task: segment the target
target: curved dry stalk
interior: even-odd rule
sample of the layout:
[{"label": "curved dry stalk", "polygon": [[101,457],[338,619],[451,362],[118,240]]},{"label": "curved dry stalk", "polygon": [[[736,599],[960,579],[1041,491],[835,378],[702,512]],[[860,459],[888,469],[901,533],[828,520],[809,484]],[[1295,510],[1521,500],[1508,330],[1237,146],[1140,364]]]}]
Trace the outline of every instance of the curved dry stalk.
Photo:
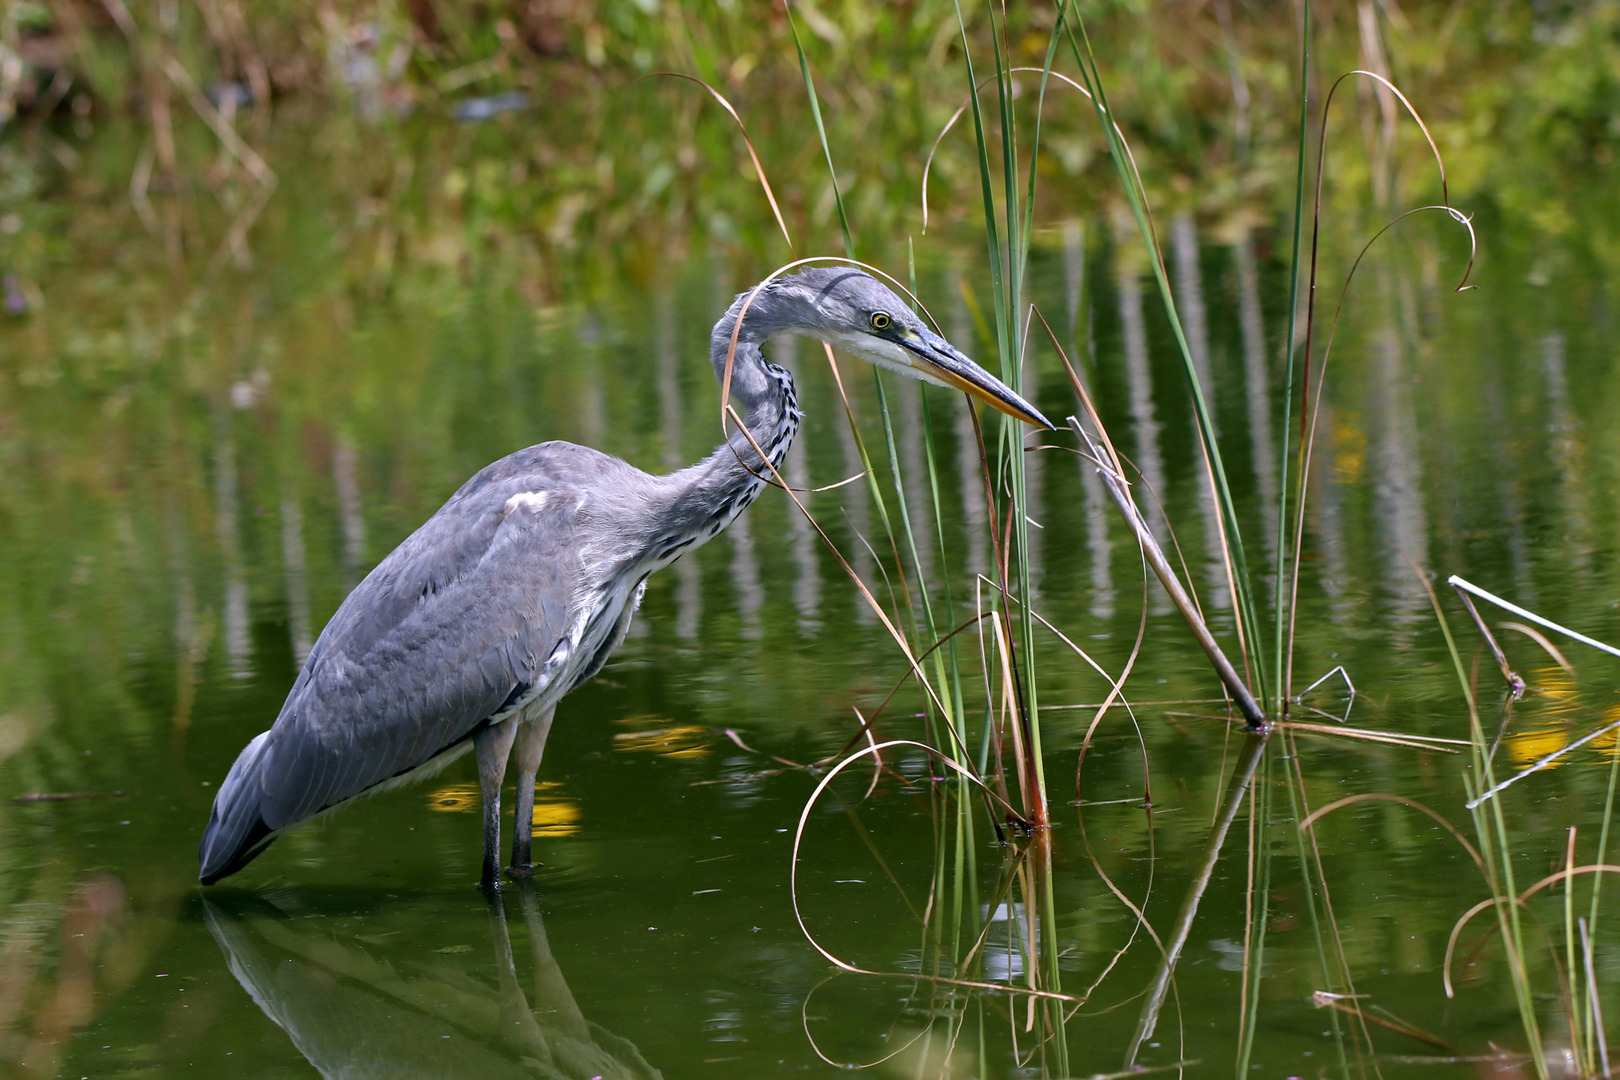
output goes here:
[{"label": "curved dry stalk", "polygon": [[970,771],[936,749],[918,741],[901,739],[877,744],[859,751],[837,764],[818,783],[804,806],[794,834],[790,866],[790,898],[797,924],[812,947],[830,963],[841,970],[860,975],[920,980],[961,987],[1029,995],[1033,997],[1073,1002],[1078,1000],[1070,995],[1007,983],[995,983],[922,973],[884,972],[861,968],[843,960],[822,946],[808,928],[800,907],[797,889],[797,873],[804,834],[810,814],[825,790],[838,775],[868,753],[876,753],[892,747],[908,746],[922,751],[956,772],[1001,806],[1012,818],[1022,820],[1013,807]]},{"label": "curved dry stalk", "polygon": [[1486,869],[1481,854],[1459,830],[1440,814],[1424,804],[1415,800],[1389,793],[1365,793],[1345,797],[1330,803],[1314,811],[1301,821],[1298,828],[1303,831],[1313,828],[1315,823],[1328,814],[1349,805],[1374,801],[1389,802],[1408,807],[1428,816],[1448,832],[1468,853],[1483,875]]},{"label": "curved dry stalk", "polygon": [[[1311,345],[1314,322],[1316,256],[1316,236],[1313,225],[1312,262],[1301,397],[1310,399],[1310,408],[1301,412],[1301,441],[1299,453],[1299,486],[1296,503],[1293,549],[1296,555],[1290,570],[1290,611],[1297,611],[1299,583],[1302,562],[1297,556],[1303,541],[1305,501],[1309,486],[1309,471],[1325,385],[1325,372],[1355,273],[1378,239],[1408,217],[1428,211],[1442,211],[1467,229],[1470,241],[1470,258],[1462,279],[1455,291],[1460,292],[1474,287],[1466,285],[1477,254],[1477,237],[1471,219],[1447,204],[1417,207],[1404,212],[1385,224],[1362,246],[1346,277],[1340,292],[1324,349],[1313,395],[1310,380]],[[1284,695],[1291,699],[1292,671],[1296,620],[1289,618]],[[1317,195],[1320,200],[1320,176]]]},{"label": "curved dry stalk", "polygon": [[[870,798],[880,781],[886,767],[880,753],[873,751],[874,767],[872,780],[863,798]],[[877,741],[871,730],[873,721],[863,716],[857,707],[852,706],[852,710],[861,722],[861,727],[856,739],[864,735],[868,748],[874,747]]]},{"label": "curved dry stalk", "polygon": [[1457,754],[1461,751],[1445,744],[1453,744],[1458,747],[1472,745],[1463,740],[1455,740],[1424,736],[1399,736],[1373,730],[1345,726],[1335,717],[1311,706],[1304,706],[1335,721],[1332,725],[1317,724],[1294,721],[1278,721],[1274,723],[1281,728],[1303,734],[1357,740],[1450,754]]},{"label": "curved dry stalk", "polygon": [[[1468,922],[1487,909],[1509,903],[1509,897],[1493,897],[1476,904],[1457,920],[1449,936],[1443,964],[1443,985],[1448,999],[1454,997],[1454,988],[1451,976],[1451,964],[1457,940]],[[1620,866],[1608,864],[1588,864],[1558,871],[1545,877],[1528,888],[1512,901],[1517,906],[1524,906],[1527,900],[1536,893],[1560,881],[1584,874],[1597,873],[1609,873],[1620,874]]]},{"label": "curved dry stalk", "polygon": [[[999,78],[999,75],[989,75],[980,80],[974,89],[974,94],[956,110],[937,136],[927,156],[921,182],[922,233],[926,235],[928,218],[927,183],[933,161],[944,138],[971,106],[973,98],[987,84]],[[1057,71],[1044,68],[1022,66],[1009,68],[1006,73],[1033,73],[1057,79],[1075,89],[1089,100],[1094,100],[1091,94],[1085,87]],[[1110,118],[1109,122],[1118,136],[1137,183],[1142,186],[1141,176],[1133,153],[1118,124]],[[1149,211],[1148,219],[1154,235],[1154,242],[1157,247],[1157,234]]]},{"label": "curved dry stalk", "polygon": [[757,176],[768,200],[774,216],[788,246],[790,253],[794,251],[793,243],[775,195],[743,121],[733,105],[709,83],[695,76],[673,71],[652,72],[638,80],[656,77],[670,77],[693,82],[705,89],[734,120],[740,131]]},{"label": "curved dry stalk", "polygon": [[[1150,857],[1148,879],[1141,907],[1132,902],[1104,869],[1096,852],[1090,841],[1084,813],[1077,808],[1077,822],[1081,830],[1082,841],[1094,869],[1105,886],[1136,917],[1130,936],[1095,981],[1087,988],[1081,1000],[1086,1001],[1133,945],[1139,930],[1145,930],[1164,958],[1169,956],[1165,945],[1145,916],[1145,906],[1151,896],[1156,869],[1156,860]],[[1082,743],[1081,760],[1077,765],[1076,782],[1076,797],[1078,803],[1084,754],[1107,706],[1106,701],[1089,726]],[[1144,565],[1142,626],[1127,669],[1134,665],[1145,629],[1147,610],[1146,569]],[[1154,844],[1151,823],[1148,831],[1150,848]],[[1142,738],[1139,726],[1138,737]]]},{"label": "curved dry stalk", "polygon": [[[932,686],[928,681],[904,636],[890,619],[869,589],[794,492],[786,487],[777,468],[756,441],[740,415],[727,402],[726,409],[758,456],[770,468],[771,472],[815,531],[834,554],[840,564],[901,650],[918,681],[935,705],[945,712],[945,706]],[[732,357],[728,354],[726,374],[729,380]],[[735,349],[736,337],[734,332],[731,346]]]},{"label": "curved dry stalk", "polygon": [[[1079,656],[1094,670],[1108,681],[1113,691],[1119,691],[1122,682],[1118,682],[1096,661],[1071,639],[1038,612],[1031,611],[1032,617]],[[1121,700],[1127,710],[1131,712],[1129,702],[1121,696]]]},{"label": "curved dry stalk", "polygon": [[1534,627],[1514,621],[1505,621],[1497,625],[1499,629],[1516,631],[1532,639],[1572,678],[1577,676],[1576,668],[1555,645],[1547,637]]},{"label": "curved dry stalk", "polygon": [[[1455,291],[1465,291],[1477,251],[1477,239],[1470,219],[1451,207],[1443,158],[1425,122],[1406,96],[1388,79],[1376,73],[1359,69],[1341,75],[1332,85],[1324,102],[1319,138],[1307,295],[1307,310],[1300,400],[1312,401],[1308,420],[1304,407],[1301,411],[1299,490],[1296,499],[1294,541],[1295,556],[1290,572],[1290,596],[1287,644],[1281,690],[1284,701],[1291,698],[1292,672],[1301,561],[1298,555],[1302,541],[1310,454],[1318,421],[1327,360],[1349,288],[1357,268],[1375,241],[1404,218],[1426,210],[1442,210],[1468,229],[1471,246],[1469,262]],[[1373,79],[1394,93],[1420,128],[1434,156],[1442,188],[1442,204],[1406,211],[1380,229],[1362,248],[1343,284],[1321,365],[1324,374],[1318,376],[1315,396],[1311,397],[1311,370],[1321,217],[1325,174],[1326,130],[1333,99],[1341,83],[1356,75]]]},{"label": "curved dry stalk", "polygon": [[[887,705],[913,675],[907,671],[892,687],[871,713],[870,718],[863,717],[863,727],[838,753],[822,760],[819,764],[838,758],[849,752],[885,709]],[[928,648],[917,655],[917,661],[921,663],[959,634],[990,617],[990,613],[983,612],[970,618],[943,636]]]},{"label": "curved dry stalk", "polygon": [[[1142,563],[1143,585],[1141,607],[1138,630],[1130,653],[1117,683],[1112,685],[1109,693],[1098,707],[1084,734],[1076,766],[1075,793],[1076,804],[1081,801],[1081,779],[1084,761],[1094,734],[1102,719],[1116,698],[1123,702],[1135,725],[1135,716],[1122,692],[1122,687],[1134,669],[1144,643],[1148,617],[1147,580],[1148,570],[1144,553]],[[1136,726],[1145,764],[1147,755],[1139,725]],[[1144,772],[1144,802],[1150,802],[1149,794]]]},{"label": "curved dry stalk", "polygon": [[[1251,730],[1263,728],[1265,721],[1264,713],[1209,631],[1195,593],[1190,595],[1172,570],[1149,530],[1126,485],[1120,457],[1077,373],[1043,315],[1031,304],[1031,316],[1040,318],[1054,347],[1058,353],[1106,452],[1109,462],[1104,461],[1096,443],[1074,417],[1067,418],[1070,428],[1087,446],[1109,493],[1127,523],[1136,534],[1145,563],[1151,567],[1194,634],[1232,700],[1244,715]],[[1172,529],[1170,536],[1188,583],[1193,579]],[[1143,484],[1156,501],[1158,496],[1143,479]],[[1229,553],[1226,564],[1230,581],[1232,570]],[[1245,648],[1244,658],[1247,665],[1249,652]]]},{"label": "curved dry stalk", "polygon": [[[812,763],[811,767],[820,767],[847,754],[863,739],[870,746],[875,740],[872,734],[873,725],[891,700],[913,675],[908,671],[892,688],[869,717],[862,714],[858,708],[853,709],[861,723],[860,728],[839,751]],[[988,616],[981,613],[958,626],[916,657],[919,664],[960,633],[980,622]],[[874,779],[866,794],[870,795],[884,770],[880,759],[874,771]],[[909,785],[911,781],[891,771],[901,781]]]},{"label": "curved dry stalk", "polygon": [[864,479],[867,475],[864,470],[844,479],[831,484],[809,489],[793,489],[797,490],[805,490],[809,493],[821,493],[839,489]]},{"label": "curved dry stalk", "polygon": [[914,1036],[884,1056],[867,1063],[848,1063],[835,1061],[822,1052],[809,1026],[808,1011],[809,1002],[820,988],[840,976],[843,972],[834,972],[812,987],[801,1004],[801,1027],[814,1054],[826,1063],[836,1068],[846,1070],[860,1070],[869,1069],[888,1061],[913,1045],[927,1034],[929,1029],[924,1026]]}]

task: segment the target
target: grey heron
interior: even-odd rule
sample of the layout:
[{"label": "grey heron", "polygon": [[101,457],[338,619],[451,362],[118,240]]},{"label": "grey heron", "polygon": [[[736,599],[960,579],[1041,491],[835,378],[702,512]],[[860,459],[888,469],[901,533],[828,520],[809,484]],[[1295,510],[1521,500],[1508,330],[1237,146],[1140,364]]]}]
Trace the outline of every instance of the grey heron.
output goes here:
[{"label": "grey heron", "polygon": [[819,338],[876,365],[937,385],[959,389],[1024,422],[1053,429],[1039,411],[924,324],[895,293],[865,272],[845,267],[813,267],[740,295],[711,331],[710,352],[717,379],[729,381],[730,402],[745,424],[703,461],[666,475],[652,475],[594,449],[563,442],[545,442],[506,456],[476,473],[347,596],[314,645],[272,727],[247,743],[219,787],[199,848],[200,880],[208,885],[243,868],[282,832],[350,801],[430,775],[470,749],[476,756],[482,794],[483,886],[499,887],[501,789],[509,759],[516,751],[517,803],[512,873],[530,873],[532,807],[535,779],[559,699],[596,674],[624,637],[649,575],[719,533],[760,491],[789,448],[801,418],[791,374],[763,358],[762,344],[781,333]]}]

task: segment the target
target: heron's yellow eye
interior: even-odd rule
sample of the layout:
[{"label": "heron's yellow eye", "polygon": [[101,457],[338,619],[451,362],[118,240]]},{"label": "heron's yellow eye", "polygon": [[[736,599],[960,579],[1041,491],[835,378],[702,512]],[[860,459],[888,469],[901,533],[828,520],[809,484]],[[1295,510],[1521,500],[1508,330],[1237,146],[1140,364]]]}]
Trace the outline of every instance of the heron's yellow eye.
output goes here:
[{"label": "heron's yellow eye", "polygon": [[891,316],[884,312],[879,311],[871,314],[870,319],[870,323],[873,329],[881,331],[888,328],[892,322]]}]

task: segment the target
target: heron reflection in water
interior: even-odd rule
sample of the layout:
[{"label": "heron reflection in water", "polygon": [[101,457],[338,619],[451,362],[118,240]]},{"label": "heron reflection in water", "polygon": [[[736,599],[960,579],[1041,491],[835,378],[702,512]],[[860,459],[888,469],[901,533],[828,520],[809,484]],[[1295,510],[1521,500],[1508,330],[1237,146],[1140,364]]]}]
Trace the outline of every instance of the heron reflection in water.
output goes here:
[{"label": "heron reflection in water", "polygon": [[476,752],[482,794],[484,887],[499,886],[500,789],[510,755],[517,755],[517,804],[512,875],[530,874],[532,803],[535,779],[558,700],[597,673],[624,637],[649,575],[721,532],[759,493],[787,451],[801,420],[792,376],[763,357],[764,342],[784,333],[820,338],[865,361],[932,384],[958,389],[1028,424],[1053,427],[1035,408],[922,323],[899,297],[864,271],[818,266],[770,282],[738,298],[711,331],[711,362],[744,426],[704,461],[666,475],[651,475],[593,449],[563,442],[546,442],[511,454],[478,472],[350,593],[314,645],[273,727],[248,743],[221,784],[199,850],[201,880],[207,885],[240,870],[281,832],[361,796],[429,775],[469,749]]},{"label": "heron reflection in water", "polygon": [[[534,999],[523,992],[500,893],[491,895],[489,918],[497,976],[493,987],[476,976],[484,961],[464,965],[447,956],[426,961],[379,959],[376,933],[349,936],[326,929],[338,920],[292,918],[258,899],[234,898],[221,902],[205,901],[205,920],[237,980],[265,1015],[285,1031],[299,1052],[328,1080],[421,1077],[494,1079],[544,1077],[560,1080],[657,1080],[661,1076],[632,1044],[584,1018],[553,955],[531,883],[522,892],[521,907],[532,954]],[[367,932],[378,929],[372,920],[362,920]]]}]

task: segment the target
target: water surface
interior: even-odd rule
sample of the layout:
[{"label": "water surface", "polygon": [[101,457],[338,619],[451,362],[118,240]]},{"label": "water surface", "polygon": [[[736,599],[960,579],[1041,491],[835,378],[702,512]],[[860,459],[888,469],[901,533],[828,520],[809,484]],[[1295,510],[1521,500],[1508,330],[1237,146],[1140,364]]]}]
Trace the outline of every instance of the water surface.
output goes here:
[{"label": "water surface", "polygon": [[[350,586],[484,462],[543,439],[572,438],[661,471],[706,453],[719,432],[706,331],[731,295],[770,268],[710,238],[646,265],[606,249],[552,262],[498,229],[402,203],[354,211],[327,156],[292,171],[252,235],[251,259],[178,271],[113,192],[132,151],[114,126],[83,147],[94,193],[39,191],[24,203],[10,258],[28,257],[39,300],[0,329],[0,795],[95,796],[0,804],[0,1057],[38,1076],[823,1076],[894,1053],[889,1073],[997,1077],[1108,1073],[1122,1068],[1160,954],[1115,887],[1164,935],[1193,879],[1243,736],[1229,728],[1206,664],[1155,588],[1128,698],[1097,730],[1076,792],[1078,747],[1107,684],[1050,636],[1038,645],[1043,738],[1054,801],[1050,878],[1061,989],[1088,998],[1066,1023],[1066,1060],[1033,1040],[1027,999],[916,981],[938,950],[918,924],[937,862],[929,761],[901,749],[883,777],[856,766],[811,815],[799,873],[803,919],[827,950],[889,978],[841,975],[805,941],[787,887],[794,827],[819,774],[792,767],[836,755],[905,673],[900,656],[835,559],[779,493],[769,493],[722,537],[652,580],[634,632],[601,676],[561,706],[536,797],[538,876],[493,908],[477,890],[477,781],[471,761],[282,838],[251,867],[212,890],[195,886],[195,846],[216,786],[241,745],[271,722],[310,643]],[[1343,666],[1358,694],[1333,679],[1305,700],[1322,723],[1466,739],[1464,698],[1415,565],[1468,578],[1599,638],[1620,639],[1615,547],[1620,418],[1607,265],[1511,217],[1491,223],[1474,293],[1451,293],[1465,256],[1456,236],[1420,225],[1366,269],[1335,350],[1312,471],[1295,688]],[[1423,816],[1388,802],[1342,810],[1303,848],[1286,776],[1296,767],[1313,809],[1354,792],[1400,793],[1466,826],[1460,756],[1302,734],[1292,760],[1274,743],[1254,788],[1270,817],[1239,816],[1198,911],[1162,1017],[1135,1060],[1220,1076],[1236,1061],[1250,901],[1267,904],[1252,1070],[1271,1076],[1400,1069],[1525,1043],[1499,948],[1476,923],[1448,1002],[1439,970],[1453,920],[1489,893],[1465,851]],[[1230,644],[1233,624],[1178,361],[1151,282],[1105,221],[1053,221],[1037,231],[1030,292],[1084,369],[1117,440],[1155,491],[1212,621]],[[1234,230],[1230,221],[1188,214],[1165,225],[1176,288],[1208,386],[1257,565],[1272,551],[1287,278],[1284,222]],[[1039,610],[1112,672],[1130,655],[1144,607],[1141,561],[1094,479],[1066,448],[1030,454],[1033,575]],[[934,434],[945,552],[926,544],[919,569],[962,618],[990,558],[983,494],[961,399],[888,381],[897,455],[906,477],[924,477],[924,423]],[[1613,662],[1563,641],[1574,675],[1511,629],[1503,639],[1534,690],[1510,710],[1497,763],[1515,769],[1620,716]],[[1594,855],[1614,741],[1597,740],[1504,797],[1522,887],[1561,865],[1572,826],[1584,860]],[[833,484],[861,467],[820,348],[782,345],[809,417],[786,471],[802,487]],[[981,812],[971,835],[972,921],[990,926],[981,980],[1023,983],[1025,910],[1002,879],[1017,864]],[[984,357],[982,240],[931,236],[917,248],[920,289],[955,342]],[[886,603],[901,586],[869,492],[854,484],[808,499],[820,522]],[[1076,408],[1056,353],[1042,345],[1025,375],[1034,401],[1054,417]],[[1353,993],[1444,1045],[1369,1022],[1365,1039],[1313,992]],[[872,375],[847,358],[841,365],[868,446],[887,471]],[[882,738],[918,738],[922,699],[905,687],[877,721]],[[1599,985],[1620,991],[1620,922],[1597,926]],[[1487,655],[1476,674],[1487,729],[1503,721],[1501,689]],[[1560,1040],[1552,971],[1538,953],[1547,1039]],[[1269,886],[1248,883],[1252,843],[1272,850]],[[932,535],[932,498],[913,483],[906,509]],[[1563,898],[1551,890],[1537,913],[1558,927]],[[1476,640],[1452,606],[1466,665]],[[1300,874],[1318,856],[1326,892]]]}]

